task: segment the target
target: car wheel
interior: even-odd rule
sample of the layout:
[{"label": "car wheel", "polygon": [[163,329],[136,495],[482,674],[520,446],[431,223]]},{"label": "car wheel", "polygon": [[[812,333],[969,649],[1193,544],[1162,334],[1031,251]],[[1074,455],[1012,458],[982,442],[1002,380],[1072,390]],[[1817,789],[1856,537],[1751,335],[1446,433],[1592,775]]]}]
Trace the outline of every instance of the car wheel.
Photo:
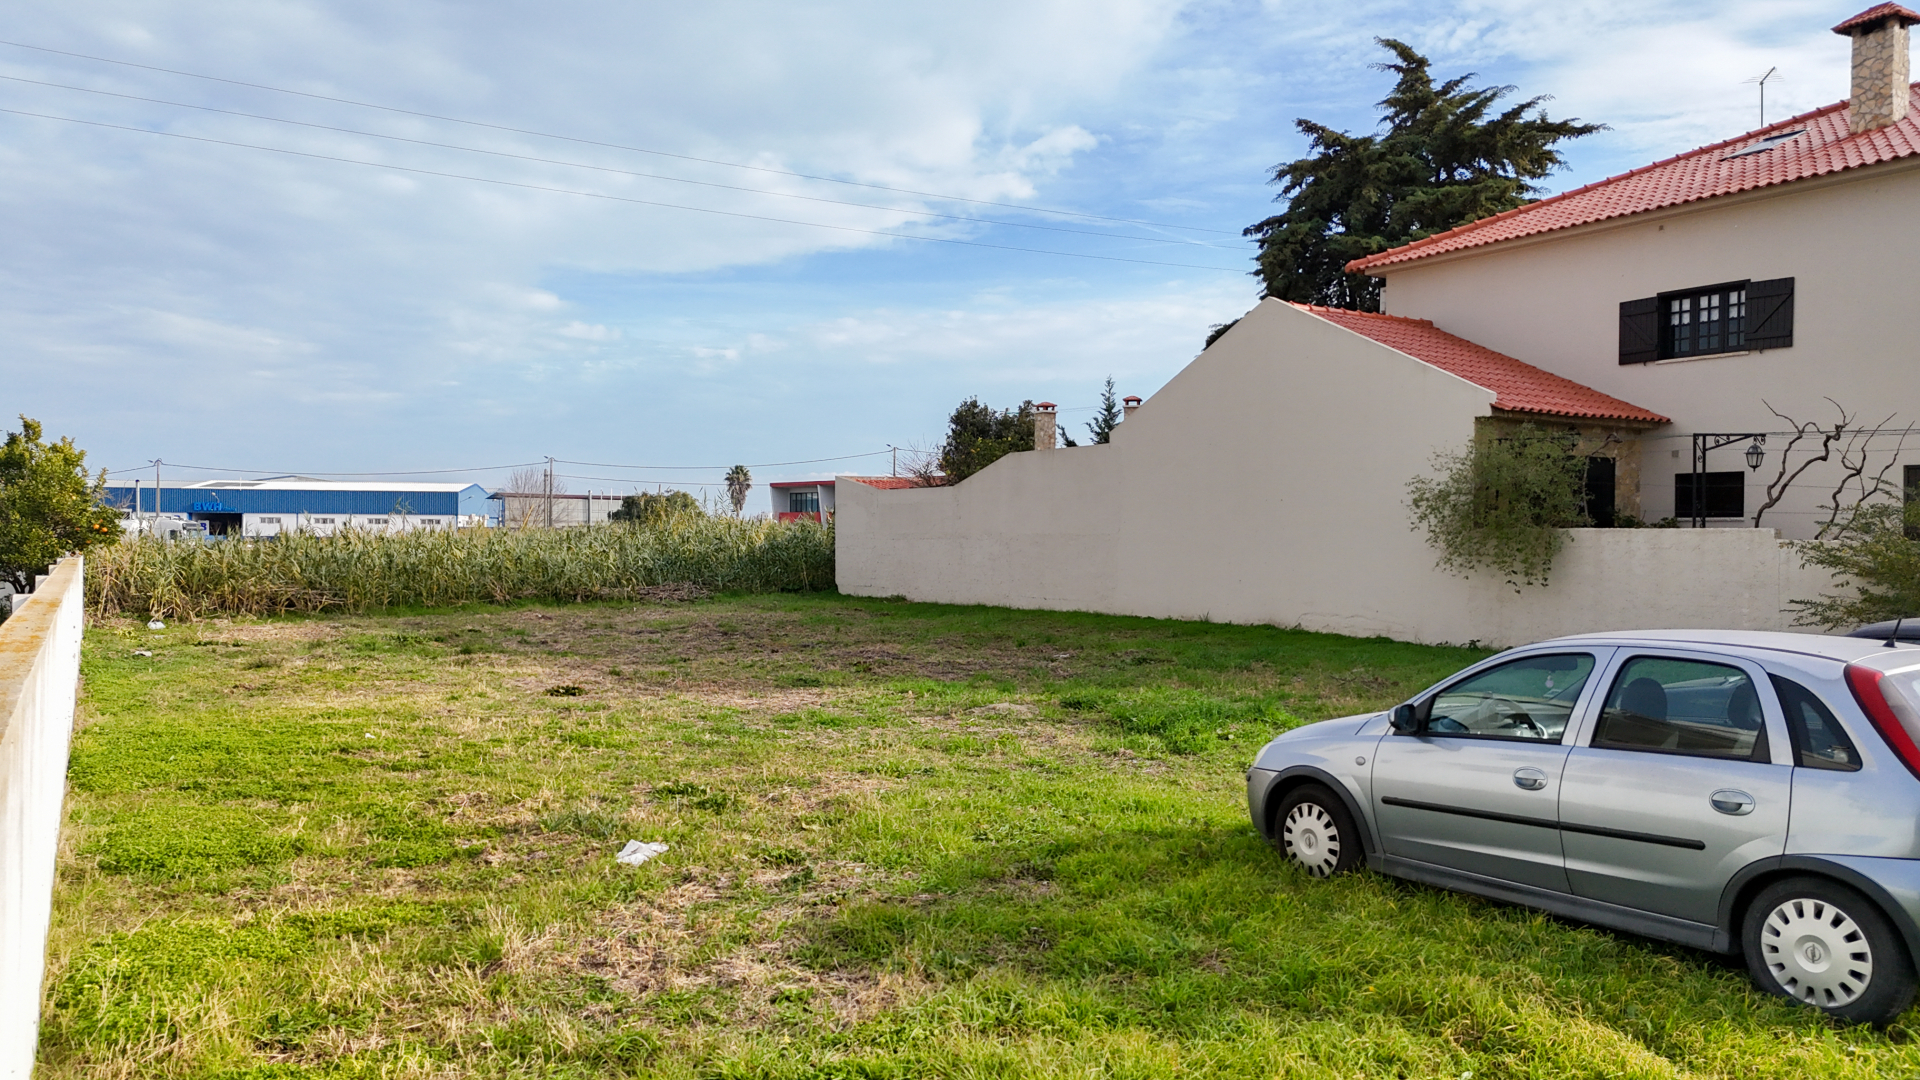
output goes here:
[{"label": "car wheel", "polygon": [[1276,812],[1274,842],[1284,856],[1313,876],[1323,878],[1349,870],[1359,863],[1362,854],[1358,831],[1344,803],[1330,790],[1320,784],[1307,784],[1289,791]]},{"label": "car wheel", "polygon": [[1913,1002],[1916,986],[1915,969],[1903,943],[1881,910],[1858,891],[1824,878],[1792,878],[1766,887],[1750,904],[1743,925],[1742,944],[1751,977],[1762,990],[1795,999],[1847,1022],[1881,1024],[1893,1020]]}]

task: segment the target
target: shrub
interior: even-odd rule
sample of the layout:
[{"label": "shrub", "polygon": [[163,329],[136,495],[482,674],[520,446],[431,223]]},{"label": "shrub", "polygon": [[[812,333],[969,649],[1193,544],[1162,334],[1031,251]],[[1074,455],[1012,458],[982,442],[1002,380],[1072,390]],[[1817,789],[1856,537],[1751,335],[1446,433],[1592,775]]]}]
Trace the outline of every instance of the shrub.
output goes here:
[{"label": "shrub", "polygon": [[1440,552],[1439,567],[1464,576],[1486,569],[1503,576],[1509,585],[1546,584],[1552,562],[1567,540],[1563,529],[1585,524],[1582,506],[1586,461],[1572,453],[1567,436],[1523,424],[1503,438],[1477,438],[1464,450],[1435,455],[1437,476],[1416,477],[1408,485],[1414,528],[1426,530],[1429,544]]},{"label": "shrub", "polygon": [[336,611],[358,613],[392,607],[430,607],[536,599],[570,602],[637,597],[674,584],[744,592],[829,589],[834,585],[833,531],[830,523],[749,521],[729,517],[677,516],[657,525],[545,530],[424,530],[395,534],[348,531],[328,536],[294,532],[268,541],[173,542],[133,537],[100,549],[90,559],[87,578],[88,603],[97,614],[136,612],[184,617]]},{"label": "shrub", "polygon": [[664,493],[641,493],[624,496],[620,507],[611,514],[609,520],[619,522],[646,525],[659,525],[680,517],[704,517],[704,510],[688,492],[676,491]]},{"label": "shrub", "polygon": [[996,410],[978,402],[977,398],[969,398],[955,409],[950,418],[948,435],[939,455],[939,466],[948,484],[956,484],[1009,453],[1034,449],[1034,417],[1032,401],[1024,401],[1017,410]]},{"label": "shrub", "polygon": [[1816,600],[1794,600],[1796,625],[1834,628],[1920,615],[1920,503],[1873,502],[1856,508],[1832,533],[1833,539],[1800,542],[1795,545],[1804,563],[1830,570],[1835,578],[1852,582],[1853,591],[1827,594]]}]

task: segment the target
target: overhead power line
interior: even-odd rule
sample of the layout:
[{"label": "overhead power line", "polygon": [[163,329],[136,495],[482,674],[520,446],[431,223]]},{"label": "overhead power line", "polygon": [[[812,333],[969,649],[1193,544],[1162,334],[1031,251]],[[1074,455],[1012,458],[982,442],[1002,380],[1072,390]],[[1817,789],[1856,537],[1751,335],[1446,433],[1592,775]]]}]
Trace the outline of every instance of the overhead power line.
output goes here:
[{"label": "overhead power line", "polygon": [[[548,458],[536,461],[496,466],[382,471],[378,472],[337,472],[309,470],[277,470],[212,467],[166,462],[165,468],[266,476],[311,476],[316,478],[337,477],[379,477],[494,472],[512,469],[546,466]],[[587,462],[554,458],[552,462],[602,468],[669,471],[725,470],[733,465],[655,465]],[[747,463],[748,468],[768,468],[859,459],[887,455],[889,450],[882,450],[824,458],[770,463]],[[129,469],[109,470],[108,475],[150,470],[151,463]]]},{"label": "overhead power line", "polygon": [[567,188],[405,166],[222,139],[176,133],[16,109],[0,108],[0,113],[11,114],[209,144],[259,150],[283,155],[352,164],[411,174],[431,176],[619,202],[852,233],[981,248],[1145,265],[1206,270],[1242,274],[1242,269],[1033,248],[808,221],[686,205]]},{"label": "overhead power line", "polygon": [[[510,469],[540,466],[546,463],[543,459],[539,461],[498,466],[387,471],[381,472],[317,472],[309,470],[284,470],[243,469],[199,466],[168,462],[163,463],[167,469],[274,476],[355,477],[407,476],[500,471]],[[149,470],[153,466],[149,464],[128,469],[109,470],[108,475]]]},{"label": "overhead power line", "polygon": [[1060,210],[1021,204],[964,197],[701,157],[460,118],[322,94],[73,52],[0,39],[0,45],[50,54],[185,77],[451,123],[725,167],[950,201],[1062,216],[1236,236],[1235,231]]},{"label": "overhead power line", "polygon": [[[688,471],[707,469],[728,469],[732,465],[698,465],[676,466],[635,465],[589,462],[555,458],[555,462],[601,468]],[[878,451],[833,457],[771,463],[747,464],[747,468],[767,468],[848,460],[885,455],[891,452],[883,449]]]},{"label": "overhead power line", "polygon": [[149,103],[389,141],[607,173],[826,204],[864,208],[948,220],[1092,236],[1188,246],[1214,247],[1204,241],[1137,235],[995,219],[821,197],[757,187],[727,184],[509,152],[381,133],[170,100],[0,74],[0,80]]}]

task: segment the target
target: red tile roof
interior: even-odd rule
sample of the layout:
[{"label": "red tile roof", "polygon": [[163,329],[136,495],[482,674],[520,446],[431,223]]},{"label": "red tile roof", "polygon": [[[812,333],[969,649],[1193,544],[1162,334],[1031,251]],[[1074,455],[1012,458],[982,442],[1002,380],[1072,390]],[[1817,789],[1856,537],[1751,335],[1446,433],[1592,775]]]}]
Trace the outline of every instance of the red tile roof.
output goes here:
[{"label": "red tile roof", "polygon": [[1748,133],[1346,264],[1348,273],[1370,272],[1423,258],[1861,167],[1920,154],[1920,107],[1893,125],[1854,135],[1849,132],[1848,103],[1843,101]]},{"label": "red tile roof", "polygon": [[1848,19],[1832,28],[1835,34],[1849,35],[1854,28],[1874,24],[1888,17],[1894,17],[1909,25],[1920,21],[1920,15],[1900,5],[1888,2],[1879,4]]},{"label": "red tile roof", "polygon": [[877,488],[891,490],[904,489],[928,486],[943,486],[945,481],[945,477],[933,477],[927,484],[915,477],[879,477],[845,476],[846,479]]},{"label": "red tile roof", "polygon": [[1494,407],[1504,410],[1566,417],[1665,423],[1670,419],[1436,328],[1430,320],[1296,304],[1300,309],[1495,392]]}]

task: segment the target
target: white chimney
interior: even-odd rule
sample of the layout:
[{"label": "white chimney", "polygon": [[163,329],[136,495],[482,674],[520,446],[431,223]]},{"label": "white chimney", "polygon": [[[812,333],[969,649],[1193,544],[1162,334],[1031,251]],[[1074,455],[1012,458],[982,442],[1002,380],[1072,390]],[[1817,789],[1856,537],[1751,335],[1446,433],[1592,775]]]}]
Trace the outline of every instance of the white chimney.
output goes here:
[{"label": "white chimney", "polygon": [[1889,1],[1865,10],[1833,28],[1835,33],[1851,37],[1852,47],[1850,113],[1850,131],[1857,134],[1889,126],[1902,120],[1909,112],[1910,88],[1909,25],[1920,21],[1920,14]]},{"label": "white chimney", "polygon": [[1130,395],[1123,398],[1123,420],[1130,418],[1143,400],[1137,396]]}]

